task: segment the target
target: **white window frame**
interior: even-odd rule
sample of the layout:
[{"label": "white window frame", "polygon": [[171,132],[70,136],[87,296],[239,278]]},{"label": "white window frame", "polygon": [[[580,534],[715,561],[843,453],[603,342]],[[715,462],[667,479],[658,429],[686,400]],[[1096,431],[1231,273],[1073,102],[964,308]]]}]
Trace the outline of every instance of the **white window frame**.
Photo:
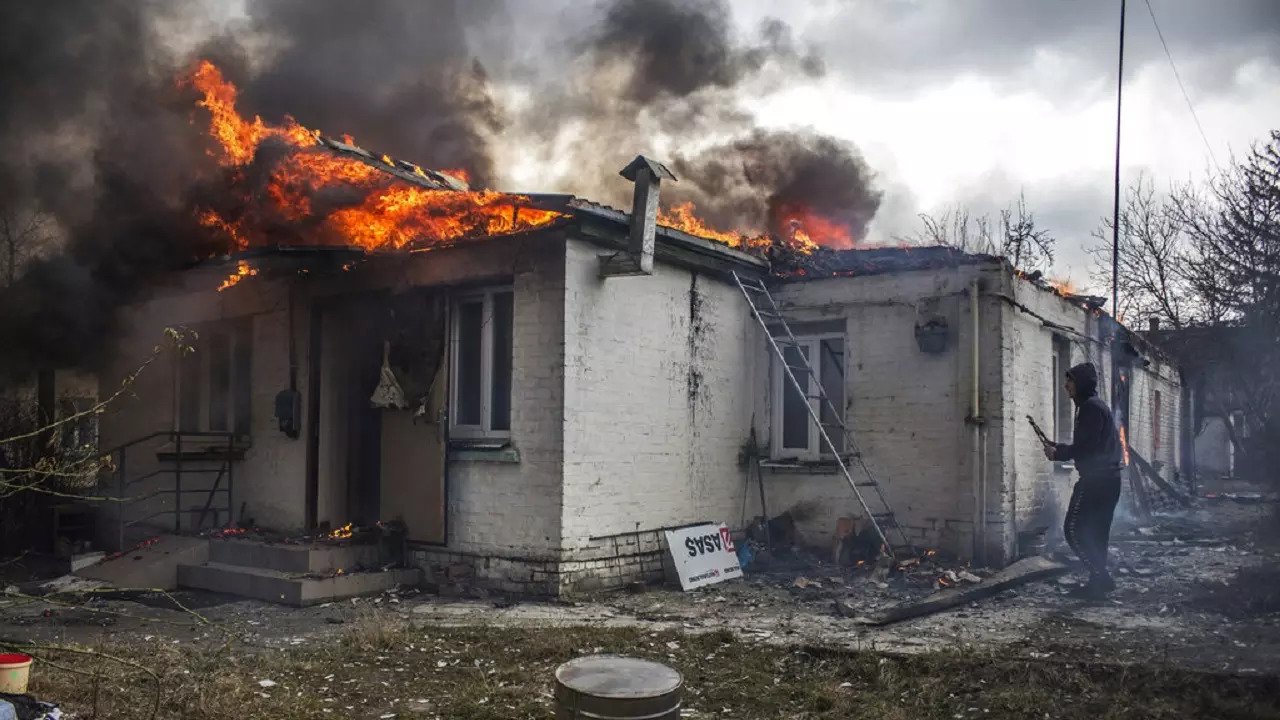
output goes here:
[{"label": "white window frame", "polygon": [[1068,339],[1060,335],[1054,335],[1052,340],[1051,373],[1051,437],[1054,442],[1068,444],[1072,443],[1074,416],[1073,400],[1067,395],[1065,388],[1066,373],[1072,365],[1072,346]]},{"label": "white window frame", "polygon": [[[494,331],[493,316],[495,295],[506,293],[515,293],[512,285],[488,287],[460,294],[454,298],[451,308],[449,414],[450,438],[462,440],[505,440],[511,438],[511,430],[492,430],[493,352]],[[460,344],[459,339],[461,329],[460,312],[463,305],[480,299],[482,306],[481,353],[481,400],[479,425],[466,425],[458,423],[459,391],[459,376],[458,369]],[[514,313],[512,321],[514,327]]]},{"label": "white window frame", "polygon": [[[252,321],[242,318],[231,318],[196,326],[190,354],[179,353],[175,358],[174,380],[173,417],[172,429],[176,432],[212,432],[211,413],[213,401],[213,388],[211,338],[218,333],[227,335],[226,360],[228,364],[229,384],[227,389],[225,427],[221,432],[236,432],[238,390],[245,384],[249,389],[248,426],[245,432],[237,434],[237,442],[249,442],[254,431],[252,404],[254,338]],[[195,427],[183,428],[184,392],[183,362],[194,362],[197,387],[194,398],[196,418]],[[250,359],[248,371],[243,378],[236,371],[235,358],[240,347],[247,347]]]},{"label": "white window frame", "polygon": [[[792,459],[811,462],[827,459],[834,459],[834,455],[821,453],[821,435],[812,417],[808,418],[808,436],[806,449],[783,447],[784,427],[784,405],[787,389],[791,387],[791,383],[785,372],[782,359],[774,355],[771,377],[772,416],[771,423],[771,455],[773,460]],[[796,340],[807,352],[808,361],[814,369],[818,385],[823,385],[822,370],[820,359],[822,341],[841,340],[844,359],[843,375],[845,379],[837,410],[842,416],[841,420],[847,423],[846,413],[848,386],[847,378],[848,364],[848,343],[844,333],[824,333],[810,335],[796,336]],[[821,399],[811,397],[808,402],[815,415],[821,417]],[[833,442],[844,442],[833,437]],[[787,346],[779,345],[785,352]]]}]

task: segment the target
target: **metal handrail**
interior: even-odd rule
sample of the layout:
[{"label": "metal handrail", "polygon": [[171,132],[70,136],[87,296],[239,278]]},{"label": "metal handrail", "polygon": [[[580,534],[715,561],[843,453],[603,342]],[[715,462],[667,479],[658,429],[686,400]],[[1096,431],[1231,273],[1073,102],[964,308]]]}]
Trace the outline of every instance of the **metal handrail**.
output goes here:
[{"label": "metal handrail", "polygon": [[[123,443],[102,453],[104,455],[119,456],[115,466],[117,490],[117,498],[121,503],[117,519],[119,546],[125,547],[125,528],[168,513],[174,515],[174,532],[179,535],[182,530],[182,498],[184,493],[207,493],[208,497],[200,514],[199,525],[212,506],[213,497],[220,492],[226,495],[227,518],[231,517],[233,502],[234,453],[237,434],[227,431],[191,431],[170,430],[155,432]],[[225,453],[219,457],[190,458],[189,462],[205,463],[213,459],[221,460],[221,464],[213,488],[183,489],[182,484],[184,458],[182,448],[184,438],[213,438],[226,440]],[[157,438],[164,438],[175,442],[173,467],[154,471],[130,480],[127,475],[127,458],[129,449]],[[174,494],[173,509],[157,511],[143,518],[126,521],[124,505],[166,494]],[[159,489],[125,503],[127,487],[138,482],[160,476],[166,473],[173,473],[173,487]],[[207,474],[214,471],[207,468],[197,468],[185,471],[189,474]],[[224,473],[227,479],[225,488],[220,487]]]}]

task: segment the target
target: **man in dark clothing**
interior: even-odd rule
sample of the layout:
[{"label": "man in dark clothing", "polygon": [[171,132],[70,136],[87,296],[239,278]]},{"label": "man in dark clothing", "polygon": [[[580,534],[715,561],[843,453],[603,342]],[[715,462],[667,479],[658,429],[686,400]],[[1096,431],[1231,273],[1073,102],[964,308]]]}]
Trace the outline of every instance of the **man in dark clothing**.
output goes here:
[{"label": "man in dark clothing", "polygon": [[1064,523],[1065,539],[1087,568],[1091,578],[1081,594],[1093,598],[1102,598],[1116,587],[1107,569],[1107,551],[1113,515],[1121,493],[1123,462],[1123,451],[1112,414],[1108,406],[1097,396],[1098,372],[1092,363],[1084,363],[1067,370],[1065,387],[1077,407],[1072,444],[1044,443],[1044,451],[1047,458],[1055,461],[1074,461],[1079,478],[1074,488]]}]

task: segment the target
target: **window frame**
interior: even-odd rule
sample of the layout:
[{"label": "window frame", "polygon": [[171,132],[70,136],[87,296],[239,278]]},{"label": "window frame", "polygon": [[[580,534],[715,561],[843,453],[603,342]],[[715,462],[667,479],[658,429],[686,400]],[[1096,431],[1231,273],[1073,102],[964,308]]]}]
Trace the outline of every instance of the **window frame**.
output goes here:
[{"label": "window frame", "polygon": [[[511,367],[512,377],[508,383],[510,393],[514,391],[514,321],[515,293],[513,285],[507,284],[474,289],[456,295],[451,302],[449,341],[449,424],[450,438],[465,441],[503,441],[511,439],[512,429],[493,430],[493,403],[494,297],[503,294],[511,294],[513,310],[511,324],[513,343]],[[481,421],[479,425],[462,424],[458,422],[459,392],[459,362],[461,325],[460,318],[462,305],[481,301],[481,330],[480,353],[481,358],[480,379],[481,384],[480,415]],[[510,400],[508,423],[510,427]]]},{"label": "window frame", "polygon": [[1053,441],[1062,444],[1071,444],[1074,431],[1074,409],[1072,400],[1065,392],[1065,374],[1072,364],[1072,348],[1070,340],[1060,335],[1054,335],[1052,341],[1051,374],[1051,398],[1052,418],[1051,437]]},{"label": "window frame", "polygon": [[[251,441],[253,433],[253,363],[255,339],[252,316],[207,323],[195,328],[196,339],[192,342],[193,352],[177,354],[175,376],[175,405],[173,428],[177,433],[198,433],[227,432],[232,434],[237,442],[246,443]],[[225,422],[222,430],[213,431],[214,379],[213,337],[225,337],[223,347],[226,378],[224,405]],[[193,378],[197,387],[189,393],[187,381]]]},{"label": "window frame", "polygon": [[[837,451],[823,452],[821,434],[812,417],[806,413],[808,434],[806,448],[786,448],[783,444],[784,432],[785,401],[790,384],[783,367],[783,360],[775,355],[772,359],[770,390],[773,401],[771,410],[770,455],[773,460],[794,459],[805,462],[817,462],[835,459]],[[842,366],[840,374],[843,381],[837,410],[841,415],[841,421],[847,424],[848,366],[848,345],[845,333],[828,332],[794,336],[796,341],[809,352],[808,362],[815,370],[816,380],[820,387],[825,385],[821,356],[823,342],[838,339],[841,343]],[[808,402],[815,415],[821,418],[821,400],[811,397]],[[845,453],[844,439],[832,437],[833,443],[840,443],[839,453]],[[779,345],[785,354],[787,346]],[[817,362],[813,360],[815,356],[819,358]]]}]

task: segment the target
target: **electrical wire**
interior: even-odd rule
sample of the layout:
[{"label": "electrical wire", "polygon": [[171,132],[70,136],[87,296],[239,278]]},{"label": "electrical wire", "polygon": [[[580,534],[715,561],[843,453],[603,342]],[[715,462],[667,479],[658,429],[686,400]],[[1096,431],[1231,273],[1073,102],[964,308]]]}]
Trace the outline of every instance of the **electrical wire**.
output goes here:
[{"label": "electrical wire", "polygon": [[1154,12],[1151,0],[1144,0],[1161,44],[1167,57],[1181,92],[1211,159],[1216,167],[1221,169],[1211,145],[1208,140],[1200,120],[1183,82],[1161,28]]}]

